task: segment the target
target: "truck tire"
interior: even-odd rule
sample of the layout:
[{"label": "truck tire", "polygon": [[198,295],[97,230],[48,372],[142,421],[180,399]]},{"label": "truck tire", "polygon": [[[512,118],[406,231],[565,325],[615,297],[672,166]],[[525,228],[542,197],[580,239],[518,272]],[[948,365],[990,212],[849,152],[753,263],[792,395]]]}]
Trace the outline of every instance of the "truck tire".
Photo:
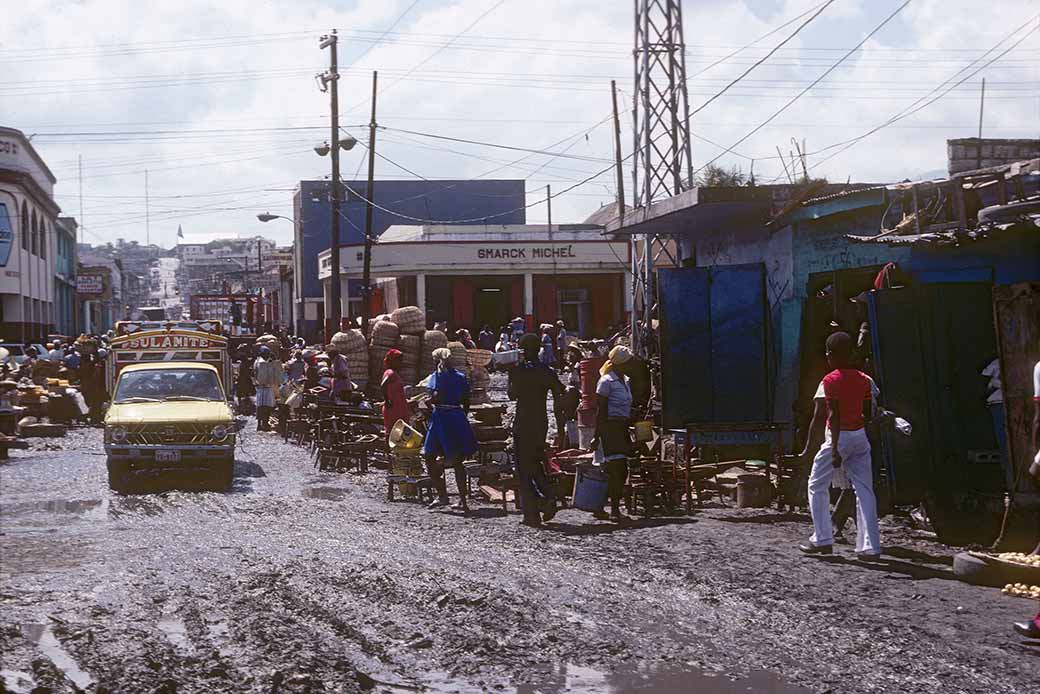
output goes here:
[{"label": "truck tire", "polygon": [[108,478],[108,485],[111,490],[120,494],[127,494],[131,492],[132,484],[132,475],[128,461],[119,458],[107,457],[106,463]]}]

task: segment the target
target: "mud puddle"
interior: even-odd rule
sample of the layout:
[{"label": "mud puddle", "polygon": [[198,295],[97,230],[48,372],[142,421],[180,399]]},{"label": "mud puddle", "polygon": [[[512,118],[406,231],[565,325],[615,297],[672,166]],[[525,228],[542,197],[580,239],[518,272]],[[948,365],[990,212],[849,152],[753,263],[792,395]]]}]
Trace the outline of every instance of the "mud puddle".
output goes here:
[{"label": "mud puddle", "polygon": [[[668,668],[624,669],[610,671],[570,664],[566,664],[549,674],[534,678],[534,682],[514,685],[510,688],[496,689],[504,694],[626,694],[630,692],[653,692],[657,694],[748,694],[811,694],[810,690],[786,683],[774,672],[760,671],[736,678],[695,669]],[[423,691],[439,694],[466,694],[485,690],[483,686],[454,684],[446,679],[425,684]],[[406,688],[389,686],[386,691],[398,691]]]},{"label": "mud puddle", "polygon": [[341,501],[347,497],[350,492],[346,489],[331,487],[310,487],[302,490],[301,495],[307,498],[332,501]]},{"label": "mud puddle", "polygon": [[27,624],[22,626],[23,636],[37,645],[40,649],[64,675],[80,689],[85,690],[94,683],[93,678],[80,668],[78,664],[60,643],[54,633],[50,624]]}]

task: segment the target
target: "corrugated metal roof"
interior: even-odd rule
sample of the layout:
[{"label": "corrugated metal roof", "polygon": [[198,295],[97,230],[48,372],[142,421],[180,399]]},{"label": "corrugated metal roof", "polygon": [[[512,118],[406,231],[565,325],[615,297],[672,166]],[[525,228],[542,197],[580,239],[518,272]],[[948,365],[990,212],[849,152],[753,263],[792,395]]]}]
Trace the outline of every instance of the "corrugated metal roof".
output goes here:
[{"label": "corrugated metal roof", "polygon": [[985,225],[972,229],[959,229],[908,235],[887,234],[870,237],[847,234],[845,238],[854,243],[876,243],[894,246],[903,245],[948,245],[953,246],[982,240],[988,238],[992,234],[1015,228],[1024,229],[1040,229],[1040,215],[1031,215],[1023,220],[1007,223]]}]

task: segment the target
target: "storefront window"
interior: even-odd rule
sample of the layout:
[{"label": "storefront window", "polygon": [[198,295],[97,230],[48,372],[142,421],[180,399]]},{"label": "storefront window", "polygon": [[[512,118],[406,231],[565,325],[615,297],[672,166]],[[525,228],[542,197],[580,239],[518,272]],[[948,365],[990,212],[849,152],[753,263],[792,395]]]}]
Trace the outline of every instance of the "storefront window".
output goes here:
[{"label": "storefront window", "polygon": [[23,202],[21,211],[20,240],[22,250],[28,251],[29,245],[28,247],[30,230],[29,217],[27,205]]}]

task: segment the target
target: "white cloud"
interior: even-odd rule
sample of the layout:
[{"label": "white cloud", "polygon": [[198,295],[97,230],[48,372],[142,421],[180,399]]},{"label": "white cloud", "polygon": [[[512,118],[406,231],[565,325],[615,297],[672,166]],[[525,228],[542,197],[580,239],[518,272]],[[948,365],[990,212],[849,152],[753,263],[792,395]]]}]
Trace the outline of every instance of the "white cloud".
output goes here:
[{"label": "white cloud", "polygon": [[[623,149],[631,150],[632,8],[629,0],[506,0],[456,43],[398,82],[401,77],[493,5],[496,0],[421,0],[391,35],[356,64],[351,61],[412,2],[363,0],[351,5],[321,1],[185,0],[178,2],[21,0],[0,25],[0,62],[7,81],[0,88],[3,122],[31,133],[247,129],[243,132],[151,136],[150,140],[87,144],[84,138],[36,137],[35,144],[59,177],[57,200],[68,213],[79,214],[76,156],[84,159],[84,209],[88,240],[144,239],[144,168],[149,170],[152,239],[172,245],[179,223],[187,234],[265,234],[287,242],[290,225],[255,221],[256,211],[291,215],[291,189],[296,180],[326,175],[328,162],[313,155],[310,147],[328,136],[325,130],[262,130],[277,127],[326,126],[329,104],[312,79],[329,57],[317,47],[317,36],[334,25],[341,33],[343,123],[367,122],[371,68],[380,69],[379,123],[387,126],[524,146],[545,147],[602,120],[610,110],[609,80],[615,77],[622,92]],[[999,20],[978,21],[977,6],[967,0],[915,0],[857,56],[766,128],[736,149],[754,158],[759,181],[783,174],[774,149],[791,150],[790,138],[805,139],[810,150],[857,135],[890,117],[980,54],[967,49],[986,49],[1035,11],[1035,2],[1002,3]],[[841,52],[817,50],[850,47],[899,3],[838,1],[775,57],[693,119],[694,133],[727,146],[821,73]],[[822,165],[820,172],[835,180],[892,180],[945,166],[945,139],[975,134],[977,78],[964,88]],[[816,0],[721,1],[684,4],[689,76],[731,50],[817,4]],[[980,74],[987,77],[986,135],[1036,137],[1040,113],[1039,39],[1035,35],[1002,62]],[[477,176],[522,154],[448,143],[388,131],[379,135],[380,152],[430,178]],[[535,156],[495,177],[530,177],[529,190],[560,189],[606,164]],[[690,105],[696,107],[792,29],[793,25],[736,58],[692,79]],[[554,201],[553,220],[579,221],[613,195],[613,175],[606,176]],[[608,122],[572,143],[569,153],[610,159],[613,138]],[[694,140],[695,166],[719,154],[718,147]],[[356,147],[342,161],[345,178],[359,168],[365,151]],[[728,154],[721,161],[748,169],[749,161]],[[380,160],[377,175],[404,175]],[[528,219],[544,220],[544,207],[532,207]]]}]

